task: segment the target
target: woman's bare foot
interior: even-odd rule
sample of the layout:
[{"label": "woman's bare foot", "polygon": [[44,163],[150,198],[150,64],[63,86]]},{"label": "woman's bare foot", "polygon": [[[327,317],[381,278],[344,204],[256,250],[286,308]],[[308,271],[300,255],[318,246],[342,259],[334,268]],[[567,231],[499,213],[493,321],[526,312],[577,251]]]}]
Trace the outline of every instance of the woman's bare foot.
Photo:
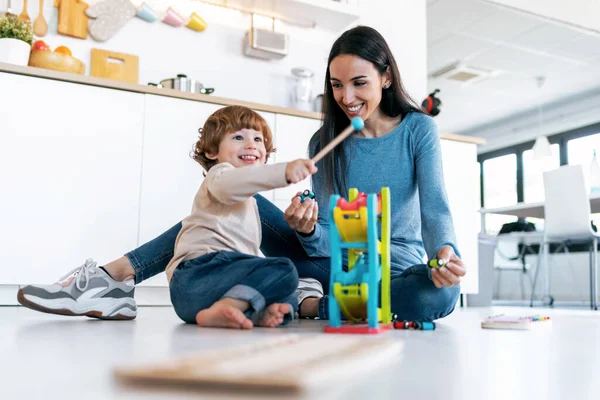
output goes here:
[{"label": "woman's bare foot", "polygon": [[238,329],[252,329],[253,325],[252,321],[247,318],[240,308],[232,303],[237,301],[230,299],[223,299],[213,304],[210,308],[200,311],[196,316],[196,321],[199,326],[208,327],[220,327]]},{"label": "woman's bare foot", "polygon": [[263,312],[257,324],[258,326],[267,327],[276,327],[282,324],[283,322],[284,315],[290,312],[290,304],[274,303],[266,308]]}]

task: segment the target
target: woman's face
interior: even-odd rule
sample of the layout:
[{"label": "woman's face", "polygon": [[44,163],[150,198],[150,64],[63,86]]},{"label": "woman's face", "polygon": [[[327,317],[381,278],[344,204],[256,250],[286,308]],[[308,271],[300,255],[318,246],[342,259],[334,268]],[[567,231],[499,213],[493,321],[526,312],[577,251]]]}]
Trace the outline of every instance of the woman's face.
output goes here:
[{"label": "woman's face", "polygon": [[337,103],[342,109],[349,119],[358,116],[366,121],[372,114],[378,115],[379,106],[381,101],[383,87],[389,86],[391,82],[388,72],[380,75],[371,62],[354,55],[343,54],[334,58],[329,65],[330,79],[334,97]]}]

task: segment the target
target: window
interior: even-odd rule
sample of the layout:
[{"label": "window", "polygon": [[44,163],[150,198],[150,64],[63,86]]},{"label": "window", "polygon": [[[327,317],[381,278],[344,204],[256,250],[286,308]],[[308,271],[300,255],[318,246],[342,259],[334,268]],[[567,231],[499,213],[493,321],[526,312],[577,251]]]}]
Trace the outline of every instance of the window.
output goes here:
[{"label": "window", "polygon": [[512,205],[517,203],[517,186],[516,163],[516,154],[511,154],[486,160],[483,163],[484,187],[484,204],[486,208],[492,208]]},{"label": "window", "polygon": [[596,150],[597,157],[600,157],[600,133],[592,135],[570,140],[567,142],[568,156],[568,165],[576,165],[581,164],[583,167],[584,173],[588,182],[590,177],[590,166],[593,156],[593,151]]},{"label": "window", "polygon": [[[597,158],[600,159],[600,133],[592,135],[570,140],[567,142],[568,156],[568,161],[569,165],[575,165],[580,164],[582,165],[587,182],[590,183],[590,167],[594,150],[596,151]],[[600,229],[600,214],[592,214],[591,218],[596,226]]]},{"label": "window", "polygon": [[[516,163],[516,154],[507,155],[493,158],[483,161],[484,191],[484,202],[485,208],[493,208],[512,205],[517,203],[517,186]],[[490,234],[497,234],[504,223],[516,221],[516,217],[490,214],[485,216],[486,232]]]},{"label": "window", "polygon": [[[533,141],[517,144],[477,155],[482,167],[480,171],[483,175],[480,197],[485,208],[494,208],[510,206],[520,201],[527,203],[544,201],[543,172],[558,168],[561,164],[582,165],[586,175],[586,179],[590,182],[590,166],[594,150],[600,160],[600,122],[595,124],[552,135],[548,138],[553,145],[551,145],[552,157],[544,161],[533,160]],[[497,215],[486,215],[486,233],[493,234],[498,232],[504,223],[515,221],[516,217]],[[528,217],[528,221],[535,223],[537,230],[543,230],[544,221]],[[600,214],[592,214],[592,219],[600,228]]]},{"label": "window", "polygon": [[551,147],[552,157],[550,158],[539,160],[533,160],[533,150],[527,150],[523,152],[523,174],[524,180],[523,184],[524,194],[523,202],[527,203],[544,201],[544,197],[543,172],[552,170],[560,167],[560,162],[559,145],[554,143]]}]

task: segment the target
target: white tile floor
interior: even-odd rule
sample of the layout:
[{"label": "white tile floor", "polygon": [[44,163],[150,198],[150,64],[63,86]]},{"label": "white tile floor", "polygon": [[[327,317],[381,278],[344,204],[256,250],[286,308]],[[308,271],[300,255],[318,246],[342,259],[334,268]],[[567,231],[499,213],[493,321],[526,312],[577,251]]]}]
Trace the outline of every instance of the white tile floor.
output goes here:
[{"label": "white tile floor", "polygon": [[[395,340],[404,341],[404,349],[396,364],[375,378],[363,379],[359,376],[348,376],[348,383],[320,397],[328,399],[445,399],[600,399],[600,312],[573,310],[533,310],[551,315],[553,322],[551,328],[534,331],[518,331],[482,330],[479,324],[483,317],[501,312],[530,313],[532,309],[504,308],[487,309],[474,308],[458,311],[438,323],[436,331],[394,331],[389,334]],[[323,322],[305,320],[283,329],[257,329],[251,332],[201,328],[181,324],[170,307],[141,308],[137,320],[130,322],[115,322],[63,317],[37,313],[21,307],[0,307],[0,399],[169,399],[192,398],[267,398],[263,395],[228,394],[125,386],[114,381],[111,374],[115,366],[165,358],[220,347],[253,342],[274,334],[321,332]]]}]

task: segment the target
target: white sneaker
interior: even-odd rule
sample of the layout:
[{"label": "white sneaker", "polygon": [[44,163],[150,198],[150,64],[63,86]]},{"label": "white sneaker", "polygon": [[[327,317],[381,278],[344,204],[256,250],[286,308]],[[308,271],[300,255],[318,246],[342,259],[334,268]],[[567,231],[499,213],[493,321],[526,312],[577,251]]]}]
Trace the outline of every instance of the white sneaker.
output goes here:
[{"label": "white sneaker", "polygon": [[137,306],[134,297],[134,280],[130,279],[124,282],[115,281],[92,260],[88,259],[83,265],[74,269],[61,278],[58,282],[51,285],[27,285],[18,291],[17,299],[20,304],[34,310],[48,313],[72,316],[85,316],[102,319],[113,320],[130,320],[135,318],[137,314]]}]

